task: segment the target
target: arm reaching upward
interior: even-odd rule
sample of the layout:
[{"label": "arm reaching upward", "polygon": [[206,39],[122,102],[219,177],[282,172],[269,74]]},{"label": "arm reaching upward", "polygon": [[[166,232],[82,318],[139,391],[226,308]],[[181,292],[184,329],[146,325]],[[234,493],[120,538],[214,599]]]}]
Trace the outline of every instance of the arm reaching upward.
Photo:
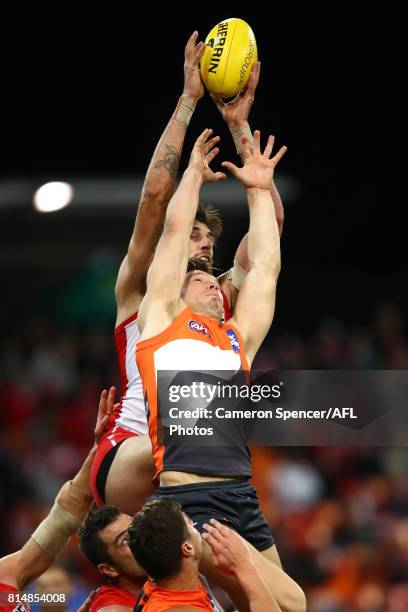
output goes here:
[{"label": "arm reaching upward", "polygon": [[214,173],[209,166],[219,151],[215,145],[219,140],[218,136],[211,138],[212,130],[207,128],[198,138],[193,148],[188,166],[179,185],[168,206],[163,232],[158,243],[147,277],[147,291],[140,308],[138,320],[142,340],[158,333],[167,327],[185,306],[180,296],[187,268],[189,249],[189,242],[198,204],[200,190],[203,183],[209,181],[217,181],[225,178],[225,174],[221,172]]},{"label": "arm reaching upward", "polygon": [[[221,98],[211,95],[212,98],[228,127],[236,145],[237,151],[241,156],[242,162],[242,136],[246,135],[252,147],[253,141],[252,133],[248,122],[248,118],[255,96],[260,74],[261,63],[258,61],[253,65],[247,86],[230,103],[224,103]],[[250,268],[250,264],[248,256],[248,236],[244,235],[234,256],[234,266],[218,279],[223,290],[230,304],[232,313],[234,312],[239,291],[244,279]],[[273,202],[280,235],[282,235],[284,218],[284,210],[281,197],[272,177],[269,189]]]},{"label": "arm reaching upward", "polygon": [[[211,94],[213,100],[220,112],[230,131],[236,145],[238,153],[243,161],[242,155],[243,151],[242,144],[242,136],[246,135],[252,147],[253,140],[252,133],[248,122],[248,118],[255,96],[256,88],[259,81],[261,63],[258,61],[253,65],[247,86],[229,103],[224,103],[222,99]],[[282,235],[284,218],[284,211],[281,197],[274,181],[272,177],[269,188],[274,206],[280,235]],[[238,261],[241,255],[237,253]]]},{"label": "arm reaching upward", "polygon": [[122,263],[119,271],[115,290],[117,305],[117,325],[137,311],[145,291],[146,276],[162,227],[167,205],[173,192],[182,147],[190,118],[194,111],[196,104],[203,95],[204,91],[200,76],[199,63],[205,47],[203,43],[197,43],[198,33],[194,32],[190,37],[185,48],[184,77],[184,89],[176,108],[158,143],[147,171],[133,231],[129,244],[128,252]]},{"label": "arm reaching upward", "polygon": [[286,151],[286,147],[282,147],[275,156],[270,159],[272,153],[274,138],[270,136],[263,154],[260,149],[260,132],[255,130],[253,151],[252,152],[247,138],[243,137],[243,151],[244,165],[241,169],[229,162],[223,162],[223,166],[230,170],[246,189],[250,215],[250,224],[248,238],[248,252],[251,268],[243,283],[238,296],[235,313],[230,323],[237,325],[244,339],[248,359],[252,361],[270,327],[274,315],[276,284],[280,269],[280,238],[273,204],[269,189],[275,167]]}]

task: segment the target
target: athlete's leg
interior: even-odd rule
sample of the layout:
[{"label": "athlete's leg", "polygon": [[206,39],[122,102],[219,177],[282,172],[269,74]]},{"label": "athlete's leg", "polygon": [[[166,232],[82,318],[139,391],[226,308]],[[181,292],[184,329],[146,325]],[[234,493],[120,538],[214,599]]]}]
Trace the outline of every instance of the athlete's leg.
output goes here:
[{"label": "athlete's leg", "polygon": [[[283,612],[304,612],[306,609],[306,600],[303,592],[294,580],[291,579],[275,562],[277,553],[275,547],[273,546],[262,553],[256,550],[252,545],[248,543],[252,553],[252,557],[256,567],[261,576],[276,599]],[[219,586],[226,591],[240,612],[249,612],[249,605],[245,595],[234,576],[229,576],[215,567],[213,563],[209,546],[203,541],[203,551],[200,564],[200,571],[209,579],[214,581]]]},{"label": "athlete's leg", "polygon": [[129,438],[123,441],[115,456],[106,479],[105,494],[106,504],[116,505],[125,513],[133,515],[142,507],[148,497],[154,493],[155,488],[152,483],[154,469],[150,439],[148,435],[141,435]]}]

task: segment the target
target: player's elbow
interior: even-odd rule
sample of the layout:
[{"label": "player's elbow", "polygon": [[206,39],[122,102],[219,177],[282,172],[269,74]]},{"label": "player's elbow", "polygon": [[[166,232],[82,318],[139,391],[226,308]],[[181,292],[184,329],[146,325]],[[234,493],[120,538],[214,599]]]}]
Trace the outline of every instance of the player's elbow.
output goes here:
[{"label": "player's elbow", "polygon": [[307,604],[306,597],[302,589],[294,582],[296,588],[293,588],[293,591],[288,595],[287,600],[287,607],[282,607],[282,610],[286,609],[289,612],[306,612],[307,608]]},{"label": "player's elbow", "polygon": [[303,591],[297,583],[291,579],[284,592],[280,593],[278,600],[279,605],[282,611],[283,612],[306,612],[307,608],[307,604],[306,597]]},{"label": "player's elbow", "polygon": [[172,193],[172,187],[165,180],[156,179],[145,184],[142,192],[141,203],[145,202],[147,203],[165,201],[168,203]]}]

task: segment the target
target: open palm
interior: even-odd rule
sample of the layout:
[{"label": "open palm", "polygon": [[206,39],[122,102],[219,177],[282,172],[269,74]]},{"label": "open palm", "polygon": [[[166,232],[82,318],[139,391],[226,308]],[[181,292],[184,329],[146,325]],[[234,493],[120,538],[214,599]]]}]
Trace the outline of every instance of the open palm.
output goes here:
[{"label": "open palm", "polygon": [[242,156],[244,165],[241,169],[231,162],[223,162],[222,166],[230,171],[242,184],[246,188],[256,188],[269,190],[274,172],[276,166],[287,150],[287,147],[281,147],[277,153],[271,158],[274,142],[274,136],[269,136],[267,144],[263,153],[261,152],[260,143],[260,130],[254,131],[254,139],[252,151],[247,137],[243,136],[242,141],[243,147]]},{"label": "open palm", "polygon": [[203,177],[203,182],[212,182],[224,179],[227,176],[221,172],[214,172],[209,165],[219,152],[219,149],[214,145],[221,139],[217,136],[210,138],[212,131],[211,129],[205,129],[196,141],[191,154],[189,164],[189,168],[194,168],[201,172]]}]

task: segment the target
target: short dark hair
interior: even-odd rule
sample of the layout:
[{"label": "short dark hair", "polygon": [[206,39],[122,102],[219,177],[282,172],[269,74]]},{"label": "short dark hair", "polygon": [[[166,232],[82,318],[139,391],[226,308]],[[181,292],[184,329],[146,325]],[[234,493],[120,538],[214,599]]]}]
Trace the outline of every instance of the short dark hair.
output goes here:
[{"label": "short dark hair", "polygon": [[212,274],[212,268],[208,261],[199,257],[190,257],[188,261],[187,269],[187,273],[194,271],[200,271]]},{"label": "short dark hair", "polygon": [[211,206],[200,203],[198,207],[196,215],[195,220],[203,223],[207,226],[213,235],[216,241],[222,233],[222,222],[220,214],[218,210]]},{"label": "short dark hair", "polygon": [[101,563],[113,564],[113,560],[108,551],[106,543],[100,537],[99,532],[110,524],[122,513],[118,507],[105,505],[94,511],[90,511],[85,518],[78,532],[80,541],[80,547],[82,551],[88,559],[96,568]]},{"label": "short dark hair", "polygon": [[175,575],[180,571],[182,560],[181,546],[183,542],[189,539],[190,535],[180,506],[177,502],[163,499],[157,499],[146,503],[133,519],[128,529],[129,538],[128,544],[136,560],[153,580],[161,580]]}]

